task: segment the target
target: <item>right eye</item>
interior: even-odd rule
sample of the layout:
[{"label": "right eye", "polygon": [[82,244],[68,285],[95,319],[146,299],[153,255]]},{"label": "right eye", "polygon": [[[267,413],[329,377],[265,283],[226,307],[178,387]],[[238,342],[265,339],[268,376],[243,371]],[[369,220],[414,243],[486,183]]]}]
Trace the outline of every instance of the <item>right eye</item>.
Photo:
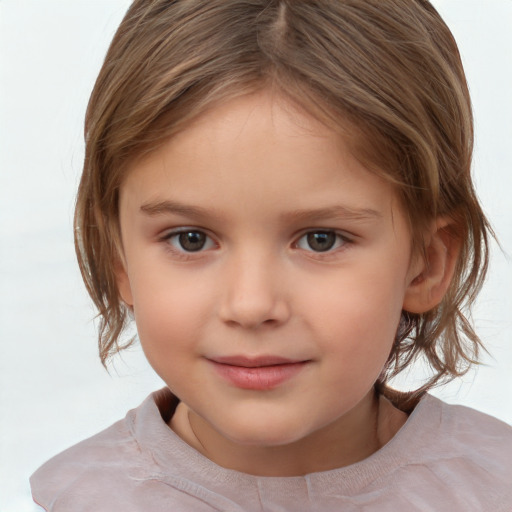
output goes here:
[{"label": "right eye", "polygon": [[333,230],[316,230],[305,233],[298,241],[296,246],[309,252],[322,253],[334,252],[333,251],[341,248],[351,242],[347,238]]},{"label": "right eye", "polygon": [[175,249],[181,252],[197,252],[215,247],[213,240],[203,232],[198,230],[189,229],[171,233],[165,237],[168,243]]}]

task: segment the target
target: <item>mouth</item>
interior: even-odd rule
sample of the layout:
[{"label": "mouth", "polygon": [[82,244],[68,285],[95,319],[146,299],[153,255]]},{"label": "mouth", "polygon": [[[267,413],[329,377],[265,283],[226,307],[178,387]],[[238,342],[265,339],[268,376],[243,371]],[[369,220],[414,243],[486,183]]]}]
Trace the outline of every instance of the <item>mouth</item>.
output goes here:
[{"label": "mouth", "polygon": [[268,390],[273,389],[291,379],[301,372],[311,361],[309,360],[297,360],[289,359],[277,356],[266,355],[257,357],[238,356],[216,357],[208,360],[218,374],[231,385],[241,389],[260,390]]}]

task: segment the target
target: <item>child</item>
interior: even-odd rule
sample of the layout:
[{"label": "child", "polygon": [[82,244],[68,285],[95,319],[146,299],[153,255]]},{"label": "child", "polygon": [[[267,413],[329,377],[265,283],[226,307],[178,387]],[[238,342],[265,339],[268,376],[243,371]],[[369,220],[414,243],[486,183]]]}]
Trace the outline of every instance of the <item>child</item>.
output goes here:
[{"label": "child", "polygon": [[[110,428],[55,457],[36,472],[31,481],[35,501],[50,511],[271,511],[398,511],[510,511],[512,507],[512,429],[499,421],[464,407],[448,405],[426,393],[432,386],[460,375],[476,360],[481,343],[462,311],[471,305],[485,276],[490,228],[475,195],[470,176],[473,129],[469,96],[457,47],[447,27],[427,0],[175,0],[135,0],[115,36],[89,102],[86,124],[86,158],[77,201],[75,221],[77,253],[84,281],[102,317],[99,339],[102,362],[124,347],[119,338],[132,316],[147,359],[167,385]],[[410,393],[397,393],[387,383],[421,355],[430,363],[434,375],[422,388]]]}]

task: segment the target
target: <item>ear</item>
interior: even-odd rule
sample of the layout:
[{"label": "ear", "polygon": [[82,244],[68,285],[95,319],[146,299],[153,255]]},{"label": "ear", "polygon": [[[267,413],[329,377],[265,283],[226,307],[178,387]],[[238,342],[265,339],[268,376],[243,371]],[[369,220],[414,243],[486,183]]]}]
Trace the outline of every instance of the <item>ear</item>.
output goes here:
[{"label": "ear", "polygon": [[133,297],[130,283],[124,260],[120,257],[117,257],[115,264],[115,272],[116,282],[119,294],[121,298],[129,308],[133,308]]},{"label": "ear", "polygon": [[425,238],[424,253],[417,255],[417,261],[411,267],[412,274],[405,294],[403,308],[407,312],[420,314],[429,311],[441,303],[451,283],[460,251],[460,238],[454,235],[454,223],[452,219],[440,217],[435,222]]}]

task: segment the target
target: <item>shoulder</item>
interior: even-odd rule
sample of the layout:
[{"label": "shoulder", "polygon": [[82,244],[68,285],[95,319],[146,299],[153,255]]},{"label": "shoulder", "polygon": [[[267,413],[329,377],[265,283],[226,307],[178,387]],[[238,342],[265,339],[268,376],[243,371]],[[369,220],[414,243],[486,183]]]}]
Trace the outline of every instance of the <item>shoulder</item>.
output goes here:
[{"label": "shoulder", "polygon": [[34,501],[49,511],[84,511],[95,510],[96,512],[120,510],[127,512],[134,510],[152,509],[150,504],[133,508],[143,487],[154,485],[152,477],[158,472],[150,451],[146,450],[137,430],[141,428],[151,429],[151,425],[157,423],[159,428],[164,428],[165,424],[155,403],[158,392],[149,396],[139,407],[128,412],[125,418],[97,434],[69,448],[46,462],[31,476],[30,481]]},{"label": "shoulder", "polygon": [[489,458],[506,461],[508,467],[512,469],[512,426],[487,414],[465,406],[448,404],[436,398],[428,396],[431,408],[439,410],[439,433],[443,439],[447,439],[455,448],[463,449],[465,453],[470,453],[482,460]]},{"label": "shoulder", "polygon": [[142,511],[161,512],[172,510],[193,510],[199,512],[229,509],[229,500],[206,488],[196,480],[203,466],[193,467],[191,460],[194,456],[192,449],[177,437],[167,424],[179,401],[165,388],[152,394],[138,407],[128,412],[125,418],[96,435],[77,444],[48,461],[33,474],[30,480],[34,501],[50,512],[138,512]]},{"label": "shoulder", "polygon": [[119,482],[135,470],[138,449],[136,441],[130,431],[130,412],[125,419],[117,422],[105,430],[69,448],[51,459],[44,464],[31,476],[30,481],[34,501],[50,510],[50,504],[59,501],[66,503],[68,497],[72,497],[78,487],[84,493],[91,492],[100,485],[105,484],[113,479]]},{"label": "shoulder", "polygon": [[512,510],[512,426],[488,415],[465,406],[448,404],[428,394],[422,400],[410,417],[410,427],[407,433],[407,444],[410,450],[407,464],[402,469],[414,475],[418,484],[418,478],[427,483],[426,487],[439,494],[451,495],[456,489],[458,506],[464,505],[466,510],[488,510],[501,511]]},{"label": "shoulder", "polygon": [[454,404],[449,403],[439,398],[434,397],[433,395],[427,394],[425,398],[426,402],[431,404],[435,407],[440,409],[444,417],[444,420],[454,421],[459,425],[475,425],[484,423],[487,428],[496,429],[506,434],[512,432],[512,426],[505,422],[485,413],[464,405]]}]

